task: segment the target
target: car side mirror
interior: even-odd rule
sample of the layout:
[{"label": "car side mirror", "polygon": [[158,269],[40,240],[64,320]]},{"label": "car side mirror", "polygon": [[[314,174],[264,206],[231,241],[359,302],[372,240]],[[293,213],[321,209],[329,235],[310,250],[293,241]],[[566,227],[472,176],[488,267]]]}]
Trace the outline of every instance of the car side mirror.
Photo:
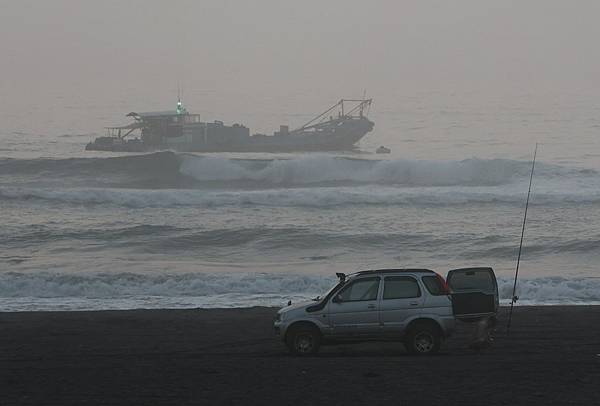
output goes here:
[{"label": "car side mirror", "polygon": [[337,303],[339,303],[343,301],[342,298],[342,296],[338,294],[337,296],[336,294],[332,300],[332,302]]}]

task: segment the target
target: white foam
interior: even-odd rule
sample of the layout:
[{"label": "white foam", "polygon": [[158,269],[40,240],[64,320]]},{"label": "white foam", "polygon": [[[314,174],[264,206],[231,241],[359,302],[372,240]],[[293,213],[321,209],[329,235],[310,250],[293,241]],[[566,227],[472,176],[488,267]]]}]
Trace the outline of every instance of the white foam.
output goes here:
[{"label": "white foam", "polygon": [[[596,304],[600,302],[600,278],[576,278],[546,277],[548,278],[527,279],[519,280],[518,282],[516,294],[519,298],[518,303],[535,305],[540,304]],[[513,279],[498,279],[500,297],[508,302],[512,296]]]},{"label": "white foam", "polygon": [[[198,181],[186,189],[177,188],[165,189],[89,187],[82,187],[65,187],[0,186],[0,200],[41,200],[77,204],[109,204],[131,207],[160,207],[183,206],[214,207],[236,205],[287,206],[335,206],[351,204],[416,205],[446,205],[470,203],[522,203],[527,186],[527,175],[530,169],[529,163],[502,159],[489,160],[473,159],[458,161],[375,160],[343,158],[325,155],[313,155],[290,159],[262,160],[239,160],[216,156],[198,156],[185,154],[178,156],[179,172]],[[536,173],[536,180],[531,204],[600,203],[600,179],[594,171],[583,171],[539,163]],[[136,179],[129,179],[126,185],[136,185]],[[189,184],[176,177],[177,185]],[[156,155],[162,162],[164,155]]]},{"label": "white foam", "polygon": [[[48,272],[22,273],[0,273],[0,311],[53,310],[96,310],[105,309],[223,307],[278,306],[290,300],[296,301],[305,300],[321,295],[335,283],[335,277],[315,275],[266,273],[199,273],[169,274],[151,273],[147,274],[129,273],[52,273]],[[558,304],[600,304],[600,278],[549,278],[525,279],[519,282],[517,293],[521,304],[551,305]],[[512,292],[512,280],[499,278],[499,291],[503,303],[507,302]]]},{"label": "white foam", "polygon": [[460,161],[372,160],[342,158],[325,155],[317,155],[291,159],[264,161],[262,166],[247,160],[236,160],[219,157],[202,157],[185,154],[179,171],[200,181],[251,181],[272,184],[298,185],[331,182],[354,182],[388,184],[397,184],[417,186],[482,185],[496,185],[510,182],[516,176],[523,175],[525,167],[523,162],[509,160],[489,160],[471,159]]}]

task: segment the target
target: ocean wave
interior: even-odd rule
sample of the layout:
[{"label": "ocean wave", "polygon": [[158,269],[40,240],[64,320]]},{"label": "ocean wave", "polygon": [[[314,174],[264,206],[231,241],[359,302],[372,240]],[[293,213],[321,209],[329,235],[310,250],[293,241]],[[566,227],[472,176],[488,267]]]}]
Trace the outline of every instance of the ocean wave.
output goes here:
[{"label": "ocean wave", "polygon": [[[0,274],[0,310],[47,310],[56,306],[72,310],[69,304],[78,308],[128,308],[132,306],[160,308],[167,307],[244,307],[262,305],[283,305],[288,299],[301,300],[321,295],[336,283],[334,276],[268,273],[200,273],[170,274],[106,273],[79,273],[75,274],[43,272],[31,273],[6,272]],[[522,304],[584,304],[600,302],[600,278],[577,278],[548,277],[520,280],[516,291]],[[512,296],[512,279],[499,278],[499,291],[501,300],[505,303]]]},{"label": "ocean wave", "polygon": [[[514,260],[517,254],[517,235],[511,236],[492,234],[455,234],[415,233],[384,230],[372,231],[357,230],[353,232],[341,232],[330,230],[315,230],[308,227],[270,227],[264,226],[202,229],[157,225],[132,225],[127,227],[75,228],[41,226],[6,230],[0,233],[0,244],[11,249],[35,246],[64,247],[63,242],[68,241],[70,249],[77,250],[82,245],[88,250],[91,243],[99,249],[122,247],[134,252],[140,251],[167,254],[193,252],[197,255],[220,258],[235,254],[254,255],[258,252],[262,255],[290,255],[290,249],[304,254],[318,250],[327,259],[329,254],[341,249],[353,252],[370,252],[374,250],[386,252],[438,252],[443,258],[449,253],[467,260],[493,259],[500,260]],[[597,254],[600,250],[600,235],[587,235],[577,239],[530,237],[524,249],[525,255],[530,258],[556,254],[571,255]],[[303,259],[318,260],[318,255],[314,258],[310,255]],[[332,250],[326,254],[322,250]]]},{"label": "ocean wave", "polygon": [[[517,286],[516,295],[520,298],[518,303],[534,305],[542,304],[600,304],[600,278],[594,277],[571,278],[557,277],[544,277],[546,278],[524,279],[519,280]],[[505,302],[510,301],[514,282],[512,279],[498,278],[499,293],[501,300]]]},{"label": "ocean wave", "polygon": [[[307,185],[316,184],[321,185],[345,183],[358,183],[413,186],[492,186],[506,184],[526,175],[530,169],[527,162],[499,159],[486,160],[478,159],[469,159],[461,161],[378,160],[360,159],[322,155],[309,156],[290,159],[268,160],[243,160],[225,159],[221,157],[202,157],[184,154],[180,172],[201,182],[246,182],[270,185]],[[543,165],[541,171],[556,175],[557,166]]]},{"label": "ocean wave", "polygon": [[174,153],[167,151],[152,154],[102,158],[77,158],[55,159],[51,158],[21,159],[8,158],[0,159],[0,183],[8,184],[21,182],[26,184],[33,181],[37,185],[57,185],[72,184],[92,186],[100,186],[113,185],[117,187],[147,188],[186,187],[190,185],[190,179],[179,172],[182,158]]},{"label": "ocean wave", "polygon": [[[162,189],[158,190],[115,188],[44,188],[22,187],[0,187],[0,201],[32,201],[49,202],[79,205],[109,205],[136,208],[163,208],[183,206],[205,208],[235,206],[298,207],[322,208],[353,205],[409,206],[447,206],[469,204],[497,204],[522,205],[524,197],[522,188],[491,187],[469,188],[465,187],[448,189],[443,187],[411,188],[384,186],[341,186],[339,187],[313,187],[233,191],[223,190],[177,189]],[[534,190],[531,205],[595,204],[600,203],[600,191],[591,189],[550,191]]]},{"label": "ocean wave", "polygon": [[[530,257],[557,254],[577,254],[600,253],[600,236],[590,236],[589,238],[573,239],[559,239],[548,241],[543,241],[529,240],[526,246],[523,247],[523,253]],[[503,259],[515,257],[515,247],[510,245],[497,245],[497,246],[480,249],[470,250],[465,252],[465,257],[470,259],[487,258],[499,258]]]},{"label": "ocean wave", "polygon": [[61,159],[51,158],[22,159],[10,158],[0,159],[0,174],[35,174],[44,173],[50,175],[56,174],[61,175],[75,175],[79,173],[84,173],[97,176],[106,173],[143,173],[149,171],[154,173],[174,171],[179,171],[180,159],[175,153],[167,151],[141,155],[131,155],[118,157],[96,158],[65,158]]},{"label": "ocean wave", "polygon": [[10,229],[8,233],[0,233],[0,243],[7,245],[30,245],[44,243],[49,243],[66,240],[96,240],[113,242],[124,241],[131,244],[142,243],[149,237],[156,238],[164,237],[185,229],[167,225],[136,225],[127,227],[115,228],[83,228],[79,229],[61,228],[54,228],[41,225],[33,227],[27,227],[27,231],[21,233]]},{"label": "ocean wave", "polygon": [[35,273],[24,273],[8,272],[0,274],[0,298],[18,298],[23,297],[34,298],[78,298],[101,299],[120,299],[134,296],[157,297],[188,297],[192,296],[207,297],[226,294],[246,295],[250,296],[259,295],[307,295],[306,297],[323,293],[335,282],[332,276],[294,275],[259,273],[219,273],[215,274],[199,273],[171,274],[105,273],[80,273],[76,274],[41,272]]},{"label": "ocean wave", "polygon": [[[292,247],[297,250],[302,249],[314,250],[317,246],[322,249],[328,247],[365,248],[385,247],[392,248],[402,245],[434,247],[451,243],[450,239],[439,238],[431,235],[404,233],[340,233],[311,231],[308,227],[254,227],[201,230],[175,227],[164,225],[138,225],[121,228],[96,228],[76,229],[40,226],[33,229],[29,228],[22,232],[11,230],[7,233],[0,233],[0,243],[8,247],[18,247],[59,242],[67,240],[84,241],[100,241],[112,246],[122,244],[130,248],[141,246],[145,249],[160,252],[194,250],[199,252],[207,249],[222,248],[247,247],[262,250],[279,250]],[[491,241],[487,236],[480,241]],[[468,241],[479,241],[476,237]]]},{"label": "ocean wave", "polygon": [[[446,186],[495,186],[509,184],[526,178],[530,168],[530,162],[502,159],[468,159],[460,161],[434,161],[401,159],[391,160],[360,159],[319,154],[302,156],[286,159],[239,159],[210,155],[203,156],[165,151],[150,154],[103,158],[37,159],[0,159],[0,175],[10,175],[7,181],[18,179],[23,182],[33,179],[37,182],[53,184],[76,178],[79,184],[96,185],[113,185],[123,187],[153,189],[165,188],[218,187],[272,188],[356,184],[396,185],[408,187]],[[550,179],[558,177],[595,177],[597,172],[589,169],[583,170],[539,163],[536,170],[536,176]]]}]

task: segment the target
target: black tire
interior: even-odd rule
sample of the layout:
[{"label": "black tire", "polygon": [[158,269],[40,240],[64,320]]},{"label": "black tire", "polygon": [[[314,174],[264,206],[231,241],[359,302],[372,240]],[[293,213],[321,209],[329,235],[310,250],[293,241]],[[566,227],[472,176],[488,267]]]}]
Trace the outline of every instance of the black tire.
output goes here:
[{"label": "black tire", "polygon": [[298,356],[309,356],[317,353],[319,349],[321,341],[321,334],[317,328],[309,325],[301,325],[296,327],[292,327],[286,336],[286,344],[291,353]]},{"label": "black tire", "polygon": [[422,356],[425,355],[431,355],[437,353],[440,349],[442,337],[438,327],[430,323],[418,323],[410,328],[404,340],[404,344],[407,350],[410,354]]}]

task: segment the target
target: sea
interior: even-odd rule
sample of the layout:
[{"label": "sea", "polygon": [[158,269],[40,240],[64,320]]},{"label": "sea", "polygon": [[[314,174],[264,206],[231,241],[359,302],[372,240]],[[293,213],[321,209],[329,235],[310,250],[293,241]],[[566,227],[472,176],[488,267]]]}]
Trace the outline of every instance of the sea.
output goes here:
[{"label": "sea", "polygon": [[[331,153],[265,154],[204,154],[163,151],[142,154],[84,152],[85,145],[129,111],[145,106],[95,104],[58,98],[49,106],[38,106],[32,111],[18,111],[0,116],[0,311],[28,311],[275,306],[319,296],[336,282],[335,273],[382,268],[430,268],[444,276],[450,269],[471,266],[492,266],[497,274],[502,303],[510,300],[535,144],[538,150],[517,287],[518,305],[600,304],[600,102],[584,94],[527,94],[492,95],[433,91],[376,100],[369,115],[376,127],[358,144],[358,151]],[[243,119],[274,131],[279,124],[300,125],[319,111],[314,108],[275,117],[268,114],[271,100]],[[238,120],[224,109],[202,117],[232,123]],[[374,154],[380,144],[392,149],[391,154]]]}]

